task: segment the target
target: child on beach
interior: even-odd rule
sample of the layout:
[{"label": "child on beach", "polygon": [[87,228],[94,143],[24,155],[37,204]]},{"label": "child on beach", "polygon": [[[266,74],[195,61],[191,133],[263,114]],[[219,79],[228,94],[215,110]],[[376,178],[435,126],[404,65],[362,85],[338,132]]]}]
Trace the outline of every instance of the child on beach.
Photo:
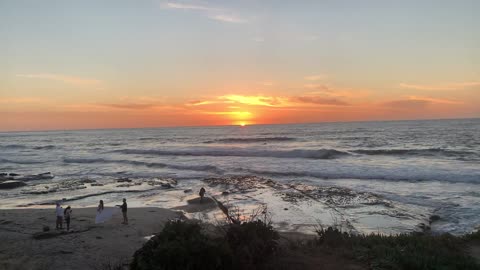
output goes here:
[{"label": "child on beach", "polygon": [[64,211],[64,217],[67,227],[67,231],[69,231],[70,223],[71,216],[72,210],[70,206],[68,206]]},{"label": "child on beach", "polygon": [[56,204],[56,229],[63,229],[63,220],[64,214],[63,209],[58,201]]}]

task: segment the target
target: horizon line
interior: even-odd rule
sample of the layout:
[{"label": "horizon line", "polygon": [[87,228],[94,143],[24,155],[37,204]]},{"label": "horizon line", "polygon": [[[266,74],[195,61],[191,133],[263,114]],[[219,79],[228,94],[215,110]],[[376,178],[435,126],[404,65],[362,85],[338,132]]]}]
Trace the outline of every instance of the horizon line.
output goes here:
[{"label": "horizon line", "polygon": [[[240,127],[239,124],[232,124],[228,125],[189,125],[167,126],[157,126],[135,127],[123,127],[101,128],[91,128],[69,129],[62,129],[36,130],[20,130],[0,131],[0,134],[5,133],[13,133],[48,132],[75,131],[85,131],[108,130],[117,130],[140,129],[157,129],[180,128],[201,128],[224,127],[231,127],[235,126]],[[362,120],[340,121],[325,121],[319,122],[285,123],[273,123],[269,124],[265,123],[253,124],[248,124],[244,126],[240,126],[243,128],[250,126],[257,126],[280,125],[310,125],[315,124],[338,123],[347,123],[388,122],[394,122],[417,121],[430,121],[453,120],[469,120],[480,119],[480,116],[476,117],[458,118],[431,118],[409,119],[383,120]]]}]

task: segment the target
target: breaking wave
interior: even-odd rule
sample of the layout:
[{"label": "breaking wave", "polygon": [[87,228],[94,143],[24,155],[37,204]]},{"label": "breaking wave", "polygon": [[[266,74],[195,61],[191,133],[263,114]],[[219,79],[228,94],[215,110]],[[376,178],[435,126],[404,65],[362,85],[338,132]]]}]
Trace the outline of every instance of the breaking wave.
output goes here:
[{"label": "breaking wave", "polygon": [[480,175],[475,173],[465,173],[461,175],[441,171],[439,172],[413,172],[406,175],[403,171],[381,170],[374,171],[364,170],[351,170],[347,171],[335,170],[309,171],[286,172],[238,168],[236,172],[249,173],[259,175],[264,175],[272,177],[310,177],[324,179],[349,179],[372,180],[397,181],[409,181],[413,182],[432,181],[439,181],[455,183],[467,183],[480,184]]},{"label": "breaking wave", "polygon": [[293,141],[297,140],[295,138],[287,137],[258,137],[256,138],[230,138],[218,139],[206,141],[203,143],[255,143],[278,142]]},{"label": "breaking wave", "polygon": [[128,149],[124,149],[122,150],[116,150],[112,152],[127,154],[147,155],[168,156],[204,156],[223,157],[227,156],[238,157],[261,157],[284,158],[294,158],[317,159],[334,159],[343,156],[349,155],[349,153],[331,149],[308,150],[304,149],[284,150],[286,151],[276,150],[263,150],[241,149],[209,149],[187,150],[178,150],[174,151],[162,150],[150,150]]},{"label": "breaking wave", "polygon": [[437,148],[430,148],[426,149],[362,149],[350,151],[357,154],[370,155],[381,155],[402,156],[441,156],[462,158],[463,157],[479,157],[477,153],[469,151],[464,151],[452,150]]},{"label": "breaking wave", "polygon": [[143,166],[151,168],[167,168],[180,170],[203,171],[210,172],[221,173],[221,170],[215,166],[209,165],[184,165],[170,164],[160,163],[148,162],[129,160],[114,160],[99,158],[64,158],[64,163],[76,164],[93,164],[97,163],[106,164],[124,164],[136,166]]}]

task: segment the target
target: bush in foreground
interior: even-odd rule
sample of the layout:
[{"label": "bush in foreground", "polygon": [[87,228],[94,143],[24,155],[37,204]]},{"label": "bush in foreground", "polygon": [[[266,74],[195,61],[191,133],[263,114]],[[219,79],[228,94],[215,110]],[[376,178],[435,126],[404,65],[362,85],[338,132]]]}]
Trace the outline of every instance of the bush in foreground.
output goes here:
[{"label": "bush in foreground", "polygon": [[329,227],[330,228],[317,230],[318,237],[317,242],[318,245],[336,249],[346,253],[350,252],[353,256],[369,263],[373,269],[385,269],[434,270],[475,269],[479,269],[473,258],[466,255],[464,239],[447,234],[442,235],[416,234],[405,234],[390,236],[376,234],[366,235],[359,235],[344,233],[337,229]]},{"label": "bush in foreground", "polygon": [[254,265],[260,265],[272,255],[276,248],[276,240],[279,234],[270,226],[261,221],[252,221],[239,224],[228,224],[223,234],[217,237],[203,233],[201,224],[181,221],[173,221],[166,224],[162,232],[152,238],[140,249],[135,252],[133,261],[130,266],[131,270],[164,269],[250,269]]},{"label": "bush in foreground", "polygon": [[224,245],[223,241],[216,239],[212,239],[203,233],[200,224],[178,221],[173,221],[166,224],[162,231],[151,239],[140,249],[135,252],[133,261],[129,269],[135,270],[160,269],[229,269],[232,263],[232,255],[228,247]]}]

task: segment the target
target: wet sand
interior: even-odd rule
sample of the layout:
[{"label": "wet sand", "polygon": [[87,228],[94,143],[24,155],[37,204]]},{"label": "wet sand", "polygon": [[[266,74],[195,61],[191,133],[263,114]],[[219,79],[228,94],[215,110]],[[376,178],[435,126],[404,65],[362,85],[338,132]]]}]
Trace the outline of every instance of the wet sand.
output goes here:
[{"label": "wet sand", "polygon": [[[104,265],[109,264],[128,263],[135,251],[141,247],[146,241],[145,237],[161,231],[165,223],[170,220],[183,217],[182,212],[159,208],[132,208],[128,209],[129,225],[122,225],[122,216],[119,212],[104,224],[94,224],[96,210],[92,208],[73,209],[70,232],[66,232],[65,225],[63,230],[55,231],[55,208],[51,209],[16,209],[0,210],[0,269],[10,270],[17,269],[99,269]],[[49,226],[51,231],[43,232],[43,226]]]}]

